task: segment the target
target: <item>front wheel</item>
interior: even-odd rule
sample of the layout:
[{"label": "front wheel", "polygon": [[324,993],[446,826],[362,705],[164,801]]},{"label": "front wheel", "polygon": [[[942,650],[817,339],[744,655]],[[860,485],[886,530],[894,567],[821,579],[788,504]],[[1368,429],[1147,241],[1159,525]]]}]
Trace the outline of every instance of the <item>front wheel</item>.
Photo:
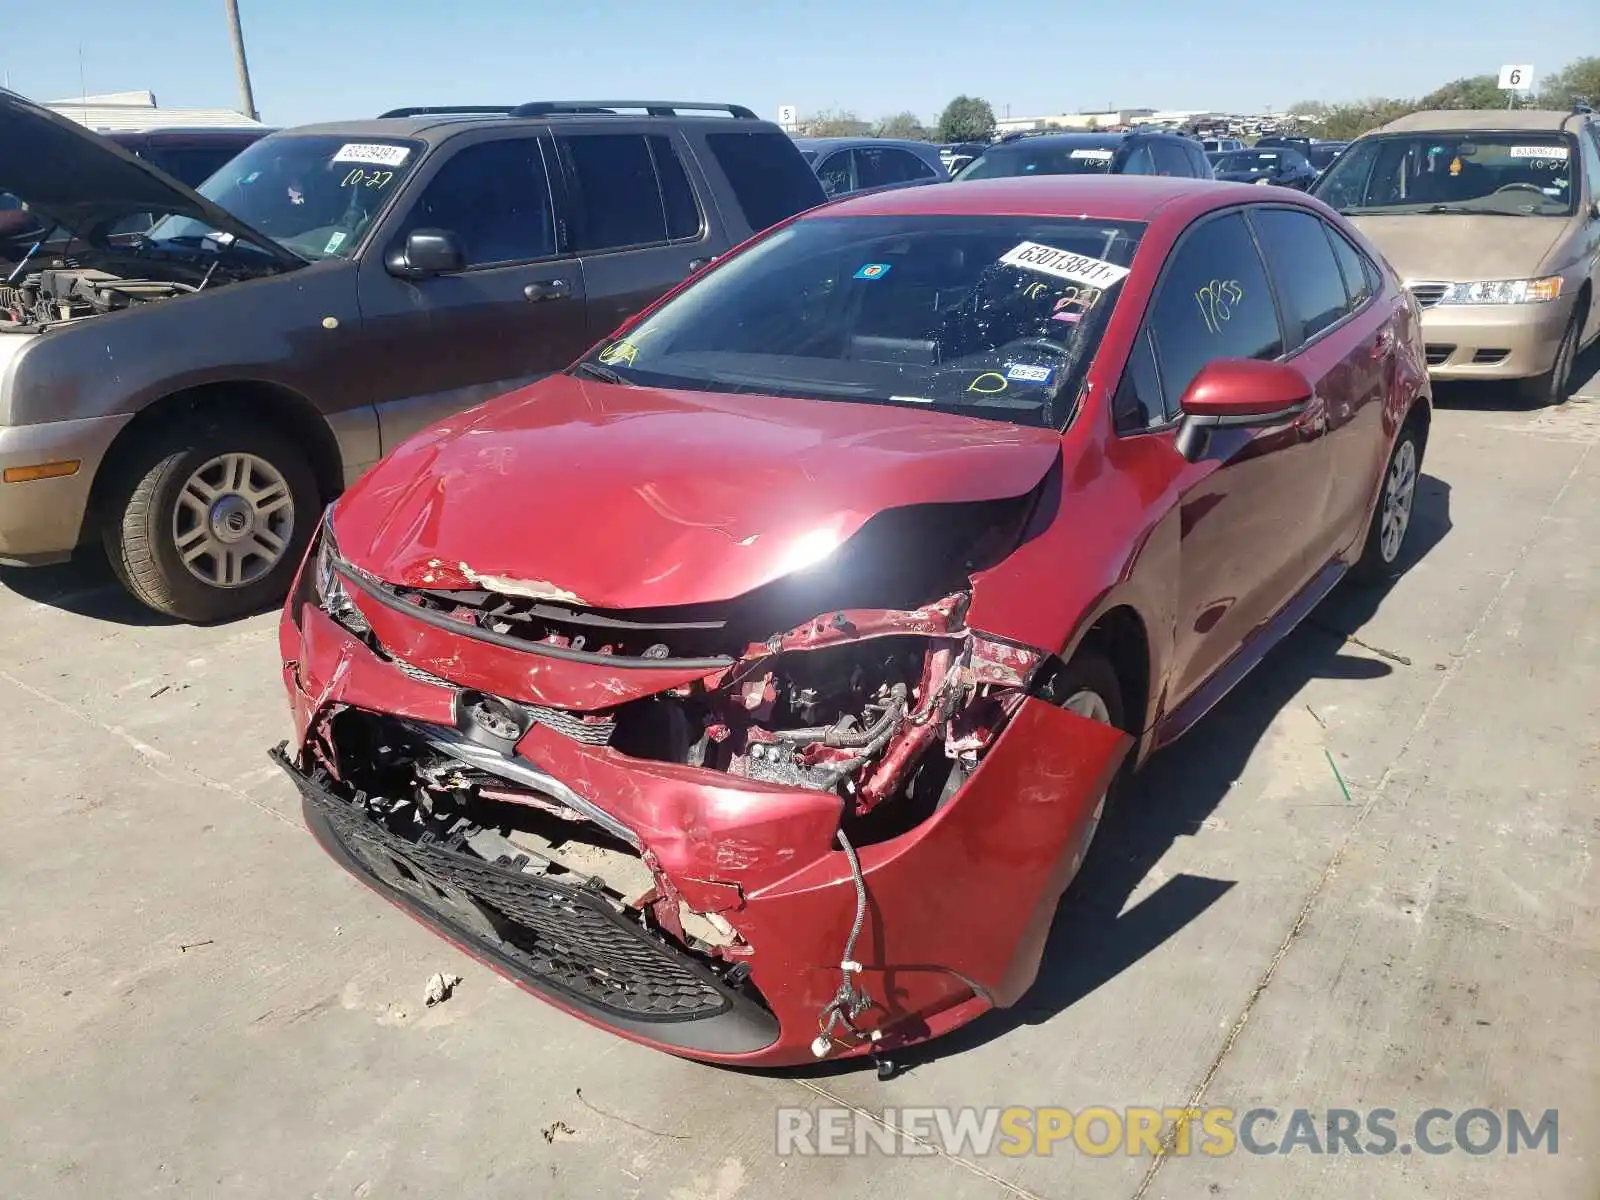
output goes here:
[{"label": "front wheel", "polygon": [[1520,381],[1522,397],[1531,404],[1545,406],[1561,405],[1568,399],[1584,316],[1584,305],[1580,302],[1574,310],[1564,331],[1551,369],[1543,375]]},{"label": "front wheel", "polygon": [[1402,428],[1385,470],[1380,496],[1372,516],[1361,556],[1352,569],[1352,576],[1366,582],[1378,582],[1393,576],[1411,526],[1417,481],[1420,475],[1421,445],[1416,427],[1409,425]]},{"label": "front wheel", "polygon": [[107,491],[102,539],[117,577],[138,600],[159,613],[189,622],[208,623],[242,617],[282,601],[310,539],[319,510],[319,491],[311,467],[295,444],[272,428],[233,419],[200,418],[191,427],[172,426],[144,440],[121,461]]},{"label": "front wheel", "polygon": [[[1110,662],[1093,648],[1081,649],[1049,682],[1047,694],[1059,706],[1080,716],[1126,730],[1124,702],[1118,677]],[[1114,801],[1125,772],[1119,771],[1115,779],[1098,799],[1088,820],[1068,873],[1067,886],[1076,879],[1096,837],[1108,806]]]}]

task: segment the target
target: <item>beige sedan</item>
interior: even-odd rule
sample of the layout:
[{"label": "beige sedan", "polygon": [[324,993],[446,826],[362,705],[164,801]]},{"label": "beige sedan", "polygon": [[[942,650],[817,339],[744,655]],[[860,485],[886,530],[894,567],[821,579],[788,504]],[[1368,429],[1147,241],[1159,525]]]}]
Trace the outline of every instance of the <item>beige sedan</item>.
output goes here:
[{"label": "beige sedan", "polygon": [[1581,109],[1574,112],[1510,110],[1420,112],[1392,122],[1354,142],[1316,186],[1313,193],[1349,217],[1388,258],[1421,308],[1428,366],[1433,378],[1515,380],[1534,402],[1561,403],[1570,391],[1573,362],[1600,332],[1600,117]]}]

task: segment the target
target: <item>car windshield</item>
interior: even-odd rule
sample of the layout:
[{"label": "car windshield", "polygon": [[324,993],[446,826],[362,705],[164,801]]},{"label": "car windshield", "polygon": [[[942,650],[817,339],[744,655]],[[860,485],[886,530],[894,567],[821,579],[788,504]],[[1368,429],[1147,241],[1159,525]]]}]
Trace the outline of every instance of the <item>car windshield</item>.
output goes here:
[{"label": "car windshield", "polygon": [[625,384],[936,408],[1020,424],[1060,428],[1068,419],[1144,228],[1139,224],[1078,218],[970,216],[818,217],[785,226],[721,266],[573,369]]},{"label": "car windshield", "polygon": [[1261,173],[1271,173],[1279,169],[1280,165],[1287,165],[1285,157],[1276,151],[1243,150],[1224,153],[1214,164],[1214,170],[1218,172]]},{"label": "car windshield", "polygon": [[1574,182],[1569,143],[1561,134],[1499,131],[1382,135],[1360,140],[1344,151],[1325,174],[1314,192],[1320,199],[1347,214],[1475,213],[1514,216],[1570,215],[1575,209]]},{"label": "car windshield", "polygon": [[1108,174],[1115,153],[1112,147],[1023,141],[992,147],[975,159],[955,177],[959,181],[1033,175]]},{"label": "car windshield", "polygon": [[[343,136],[273,136],[256,142],[222,167],[196,190],[244,222],[303,258],[349,257],[390,199],[398,193],[421,153],[420,144],[388,140],[355,141]],[[149,231],[149,241],[200,244],[214,232],[203,223],[186,217],[168,217]]]}]

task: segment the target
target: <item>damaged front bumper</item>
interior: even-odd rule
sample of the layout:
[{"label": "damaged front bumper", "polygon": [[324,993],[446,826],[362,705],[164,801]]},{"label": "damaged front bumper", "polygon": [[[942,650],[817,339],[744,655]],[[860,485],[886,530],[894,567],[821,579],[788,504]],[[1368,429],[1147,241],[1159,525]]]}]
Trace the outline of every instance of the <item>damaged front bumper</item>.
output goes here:
[{"label": "damaged front bumper", "polygon": [[[1032,983],[1058,899],[1078,867],[1091,817],[1131,744],[1125,734],[1030,696],[992,649],[976,665],[957,608],[919,610],[880,636],[926,638],[922,678],[872,688],[860,722],[830,719],[793,731],[770,719],[788,682],[764,667],[781,657],[874,640],[867,616],[821,621],[767,641],[767,663],[715,662],[708,671],[721,695],[752,720],[730,731],[706,716],[672,754],[627,736],[616,706],[670,704],[703,685],[706,662],[672,658],[610,668],[547,645],[488,639],[355,587],[337,621],[298,586],[279,630],[298,744],[275,755],[299,787],[309,828],[342,866],[490,965],[578,1017],[668,1052],[729,1065],[781,1066],[901,1047],[956,1028],[988,1008],[1012,1005]],[[1007,695],[991,727],[964,725],[978,697]],[[941,788],[916,783],[924,762]]]}]

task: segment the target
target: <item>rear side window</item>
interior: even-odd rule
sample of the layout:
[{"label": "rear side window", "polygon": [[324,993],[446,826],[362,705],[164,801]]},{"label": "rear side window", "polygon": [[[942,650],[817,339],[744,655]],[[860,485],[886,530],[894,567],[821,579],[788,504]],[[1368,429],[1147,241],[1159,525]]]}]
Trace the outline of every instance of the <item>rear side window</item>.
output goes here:
[{"label": "rear side window", "polygon": [[1314,337],[1346,315],[1350,308],[1345,284],[1321,220],[1312,214],[1293,210],[1260,208],[1251,213],[1281,301],[1291,349]]},{"label": "rear side window", "polygon": [[1137,143],[1129,152],[1122,165],[1119,173],[1134,175],[1147,175],[1156,173],[1156,166],[1148,143]]},{"label": "rear side window", "polygon": [[786,135],[776,132],[731,132],[706,134],[707,146],[723,172],[753,231],[762,230],[797,213],[821,204],[825,199],[820,182],[801,157],[793,143]]},{"label": "rear side window", "polygon": [[[556,139],[568,177],[576,218],[572,249],[582,254],[669,241],[669,210],[665,180],[657,181],[657,152],[672,158],[671,140],[636,134],[577,134]],[[677,164],[677,203],[681,209],[686,181],[681,166]],[[680,210],[678,221],[686,220]]]},{"label": "rear side window", "polygon": [[1141,330],[1131,352],[1113,402],[1115,427],[1119,433],[1136,433],[1165,422],[1167,418],[1150,330]]},{"label": "rear side window", "polygon": [[1161,386],[1169,408],[1176,412],[1188,385],[1208,362],[1222,358],[1275,359],[1283,352],[1282,337],[1266,273],[1244,217],[1235,211],[1210,220],[1195,228],[1180,244],[1166,267],[1147,325],[1154,342]]},{"label": "rear side window", "polygon": [[828,196],[839,196],[850,192],[853,188],[851,169],[852,154],[848,151],[838,151],[827,158],[817,169],[817,174]]},{"label": "rear side window", "polygon": [[1151,147],[1155,164],[1155,173],[1159,175],[1185,177],[1191,176],[1193,173],[1186,155],[1178,145],[1166,142],[1155,142]]},{"label": "rear side window", "polygon": [[696,197],[672,138],[664,135],[651,135],[649,141],[665,210],[668,239],[674,240],[692,238],[699,235],[704,225]]},{"label": "rear side window", "polygon": [[1359,308],[1367,302],[1374,293],[1373,280],[1375,269],[1357,249],[1340,233],[1324,226],[1338,262],[1350,300],[1352,310]]}]

